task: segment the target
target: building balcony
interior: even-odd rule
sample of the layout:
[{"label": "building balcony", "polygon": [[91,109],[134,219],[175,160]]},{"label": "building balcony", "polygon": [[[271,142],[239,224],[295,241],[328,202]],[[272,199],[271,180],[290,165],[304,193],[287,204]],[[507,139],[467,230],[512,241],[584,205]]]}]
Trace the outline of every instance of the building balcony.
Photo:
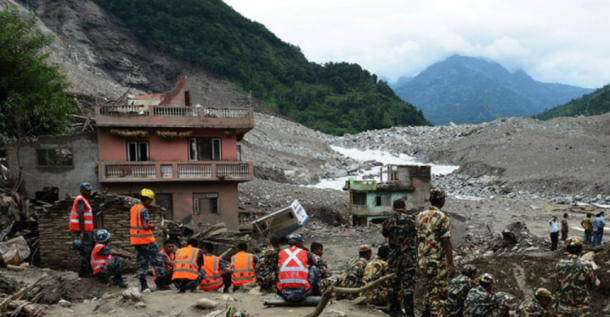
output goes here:
[{"label": "building balcony", "polygon": [[121,105],[119,106],[95,106],[95,113],[96,125],[100,127],[171,127],[194,128],[224,128],[241,129],[246,132],[254,127],[254,117],[252,107],[236,108],[223,108],[180,106],[139,106]]},{"label": "building balcony", "polygon": [[253,179],[253,162],[229,161],[185,162],[122,162],[98,161],[98,175],[100,183],[123,182],[156,182],[189,181],[232,181],[245,182]]}]

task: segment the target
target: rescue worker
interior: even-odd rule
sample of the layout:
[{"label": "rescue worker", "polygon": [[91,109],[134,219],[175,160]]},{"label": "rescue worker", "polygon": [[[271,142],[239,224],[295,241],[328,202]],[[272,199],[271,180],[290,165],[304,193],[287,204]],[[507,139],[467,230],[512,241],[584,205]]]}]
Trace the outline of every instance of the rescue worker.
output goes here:
[{"label": "rescue worker", "polygon": [[535,292],[534,299],[527,300],[520,304],[515,314],[516,317],[551,317],[555,315],[547,309],[550,308],[553,297],[550,291],[545,288],[538,288]]},{"label": "rescue worker", "polygon": [[[166,276],[164,281],[162,281],[163,285],[169,286],[171,282],[175,257],[175,246],[170,240],[166,240],[163,248],[160,252],[164,259],[166,271]],[[157,277],[156,272],[153,268],[153,279],[157,284]]]},{"label": "rescue worker", "polygon": [[273,235],[270,239],[270,244],[261,251],[261,258],[257,263],[255,267],[255,275],[257,283],[262,289],[267,290],[274,288],[277,284],[278,267],[279,257],[279,253],[281,238]]},{"label": "rescue worker", "polygon": [[[406,212],[406,204],[404,199],[396,199],[393,203],[393,209],[394,213],[387,218],[383,225],[382,234],[384,237],[388,238],[389,252],[388,264],[390,273],[396,274],[396,276],[388,281],[388,301],[390,305],[390,316],[394,317],[401,316],[414,316],[414,292],[416,280],[417,251],[417,232],[415,226],[415,216]],[[400,297],[404,303],[405,312],[402,311]]]},{"label": "rescue worker", "polygon": [[250,253],[247,253],[248,246],[245,242],[241,242],[236,246],[237,254],[231,257],[231,262],[232,282],[234,291],[238,290],[242,285],[247,284],[252,282],[256,282],[255,271],[255,267],[258,261],[258,257]]},{"label": "rescue worker", "polygon": [[91,254],[90,266],[91,266],[94,277],[101,279],[106,279],[113,275],[112,282],[122,288],[125,288],[129,285],[122,279],[122,273],[124,268],[125,258],[130,259],[134,257],[131,253],[124,251],[113,249],[107,246],[112,235],[107,230],[103,229],[97,231],[96,236],[96,243]]},{"label": "rescue worker", "polygon": [[314,261],[314,265],[318,268],[319,272],[320,279],[319,288],[320,292],[322,292],[332,283],[328,278],[328,267],[326,261],[322,257],[324,252],[323,248],[323,244],[318,242],[313,242],[310,246],[310,252]]},{"label": "rescue worker", "polygon": [[224,285],[224,293],[228,293],[228,290],[231,285],[231,272],[228,263],[221,258],[213,254],[213,244],[207,242],[202,244],[204,267],[205,275],[199,286],[200,289],[206,291],[212,291],[217,290]]},{"label": "rescue worker", "polygon": [[187,242],[187,246],[176,251],[175,259],[174,272],[172,277],[172,281],[182,294],[187,290],[194,292],[201,283],[205,275],[205,272],[203,268],[205,264],[202,250],[198,248],[199,244],[198,239],[190,238]]},{"label": "rescue worker", "polygon": [[559,285],[557,295],[557,312],[556,316],[563,317],[572,317],[576,316],[589,317],[591,316],[589,308],[590,291],[601,284],[595,275],[591,264],[587,263],[583,263],[579,257],[583,250],[582,239],[579,237],[571,237],[566,240],[566,249],[569,254],[568,257],[559,261],[556,266],[558,283]]},{"label": "rescue worker", "polygon": [[[372,258],[372,249],[370,245],[366,244],[359,247],[359,256],[348,264],[347,271],[343,275],[338,287],[351,288],[359,288],[365,285],[363,281],[364,273],[369,260]],[[357,294],[338,293],[335,297],[339,300],[344,299],[354,300],[357,296]]]},{"label": "rescue worker", "polygon": [[422,317],[435,316],[443,316],[444,308],[447,296],[447,288],[450,278],[453,278],[455,271],[453,260],[453,253],[451,241],[451,222],[449,217],[442,209],[445,203],[445,192],[436,188],[432,188],[430,194],[430,199],[431,207],[419,213],[416,220],[416,227],[418,234],[418,244],[417,249],[419,258],[418,265],[425,280],[425,292],[423,300],[423,307]]},{"label": "rescue worker", "polygon": [[70,231],[74,232],[77,239],[81,239],[81,245],[79,259],[79,272],[78,276],[84,278],[93,276],[93,275],[90,263],[91,253],[94,246],[94,235],[93,212],[90,204],[88,200],[92,192],[92,186],[88,183],[81,183],[79,187],[80,189],[80,194],[74,200],[70,215],[69,226]]},{"label": "rescue worker", "polygon": [[160,253],[158,245],[156,244],[154,234],[153,236],[154,225],[150,223],[150,217],[147,207],[151,205],[155,197],[154,192],[149,189],[141,189],[140,196],[141,203],[134,205],[130,211],[130,243],[135,246],[136,251],[137,269],[137,275],[140,281],[142,292],[149,288],[147,284],[146,278],[149,262],[155,271],[157,278],[155,282],[160,290],[167,290],[170,288],[162,282],[166,279],[166,275],[163,256]]},{"label": "rescue worker", "polygon": [[[389,274],[389,267],[387,262],[389,254],[389,247],[385,246],[381,246],[378,250],[377,258],[368,263],[365,269],[363,280],[364,284],[372,282],[388,274]],[[366,303],[378,306],[385,306],[388,302],[388,294],[387,283],[381,285],[376,288],[365,291],[359,294],[366,298]]]},{"label": "rescue worker", "polygon": [[463,317],[463,307],[465,299],[472,288],[477,287],[476,277],[477,279],[477,268],[473,265],[469,264],[465,265],[460,276],[456,277],[449,282],[447,302],[445,308],[445,315],[451,317]]},{"label": "rescue worker", "polygon": [[479,280],[479,286],[471,289],[466,298],[464,304],[464,317],[485,317],[494,316],[494,312],[498,312],[500,316],[507,317],[509,316],[509,304],[503,299],[495,294],[492,290],[494,281],[494,277],[490,274],[484,273]]},{"label": "rescue worker", "polygon": [[297,234],[289,236],[289,248],[282,250],[279,254],[279,264],[278,286],[277,284],[278,293],[285,301],[292,302],[297,302],[301,301],[311,294],[319,293],[318,287],[319,283],[319,271],[314,265],[315,263],[311,254],[304,249],[298,247],[298,245],[303,245],[304,241],[300,235]]}]

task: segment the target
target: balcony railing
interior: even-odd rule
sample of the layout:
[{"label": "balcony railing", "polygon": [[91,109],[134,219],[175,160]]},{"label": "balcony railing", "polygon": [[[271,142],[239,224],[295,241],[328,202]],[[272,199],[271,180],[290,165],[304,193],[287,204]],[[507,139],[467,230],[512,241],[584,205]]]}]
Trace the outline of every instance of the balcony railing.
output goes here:
[{"label": "balcony railing", "polygon": [[250,181],[253,177],[253,167],[252,162],[230,161],[198,162],[113,162],[102,161],[98,162],[100,182],[136,182],[159,181],[185,181],[194,180],[203,181],[207,180],[214,181],[222,180],[245,181]]},{"label": "balcony railing", "polygon": [[254,124],[252,108],[225,108],[203,107],[157,106],[132,106],[122,105],[120,106],[96,106],[96,122],[97,126],[151,126],[184,127],[207,127],[230,128],[252,128]]}]

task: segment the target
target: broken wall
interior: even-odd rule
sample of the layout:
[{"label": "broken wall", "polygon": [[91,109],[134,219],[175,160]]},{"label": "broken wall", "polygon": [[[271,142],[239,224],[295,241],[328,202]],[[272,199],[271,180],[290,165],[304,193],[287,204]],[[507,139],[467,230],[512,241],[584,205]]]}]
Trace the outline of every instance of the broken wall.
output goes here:
[{"label": "broken wall", "polygon": [[8,168],[12,176],[16,178],[19,172],[19,166],[23,166],[23,180],[22,189],[28,197],[35,197],[35,192],[42,191],[44,187],[59,187],[59,197],[65,197],[66,192],[75,197],[79,192],[79,183],[88,182],[96,189],[100,188],[96,171],[96,165],[98,160],[97,135],[93,132],[65,136],[43,136],[33,141],[24,141],[7,148],[7,158]]},{"label": "broken wall", "polygon": [[[70,249],[75,236],[69,229],[69,215],[74,199],[67,199],[57,203],[46,213],[40,213],[38,224],[40,236],[40,266],[54,269],[78,271],[78,251]],[[125,250],[135,255],[135,248],[131,246],[129,241],[130,211],[131,207],[140,201],[132,197],[100,193],[89,200],[95,216],[94,221],[96,229],[106,229],[112,234],[109,247]],[[156,227],[154,231],[157,243],[161,247],[164,239],[160,229],[161,215],[163,211],[161,207],[153,205],[148,208],[150,213],[151,221]],[[135,270],[135,258],[126,261],[126,268]]]}]

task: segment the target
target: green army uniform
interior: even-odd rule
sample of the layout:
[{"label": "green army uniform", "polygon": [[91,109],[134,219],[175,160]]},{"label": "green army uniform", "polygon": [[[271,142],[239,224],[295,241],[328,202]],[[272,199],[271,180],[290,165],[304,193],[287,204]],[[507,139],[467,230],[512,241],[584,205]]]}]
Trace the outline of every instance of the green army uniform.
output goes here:
[{"label": "green army uniform", "polygon": [[481,286],[479,286],[470,290],[464,302],[464,317],[487,317],[494,316],[494,312],[500,312],[505,304],[505,300],[498,296],[493,292],[488,292]]},{"label": "green army uniform", "polygon": [[446,316],[455,317],[463,317],[463,305],[466,297],[471,289],[477,287],[477,282],[468,276],[478,271],[474,265],[466,265],[460,276],[456,277],[449,282],[447,295],[447,299],[444,312]]},{"label": "green army uniform", "polygon": [[[350,263],[346,272],[342,276],[337,286],[347,288],[359,288],[365,285],[362,280],[368,261],[365,259],[360,257],[350,262]],[[336,297],[338,299],[348,299],[350,300],[355,298],[356,294],[339,293]]]},{"label": "green army uniform", "polygon": [[[589,291],[594,287],[598,287],[599,281],[595,275],[591,264],[582,262],[577,254],[570,254],[567,258],[560,260],[556,265],[558,284],[557,298],[558,302],[557,309],[557,316],[562,317],[590,317],[589,302],[590,296]],[[578,237],[571,237],[566,240],[566,245],[582,245],[582,240]]]},{"label": "green army uniform", "polygon": [[310,252],[311,255],[314,261],[315,265],[319,270],[320,274],[320,279],[319,288],[322,293],[325,291],[327,287],[333,284],[331,280],[328,277],[328,266],[325,260],[320,256],[312,252]]},{"label": "green army uniform", "polygon": [[277,281],[279,257],[279,252],[272,246],[268,246],[260,253],[261,260],[258,261],[255,267],[255,275],[257,283],[262,289],[271,289],[277,285]]},{"label": "green army uniform", "polygon": [[[365,269],[363,280],[364,284],[374,281],[388,274],[389,270],[388,263],[384,260],[378,258],[370,262],[369,262]],[[388,294],[387,285],[380,285],[382,286],[362,292],[360,295],[366,297],[366,302],[373,305],[382,306],[386,305],[388,302]]]},{"label": "green army uniform", "polygon": [[398,211],[390,215],[383,224],[382,235],[388,238],[389,253],[388,264],[390,273],[396,274],[396,277],[389,280],[388,287],[389,291],[403,297],[406,295],[413,295],[416,281],[417,252],[416,254],[417,235],[414,216],[403,211]]},{"label": "green army uniform", "polygon": [[[425,292],[423,300],[424,311],[430,311],[431,316],[444,316],[444,308],[447,296],[447,288],[449,280],[448,264],[446,259],[444,250],[441,245],[441,239],[451,237],[451,221],[447,214],[435,206],[431,206],[430,208],[419,213],[416,220],[416,226],[418,234],[419,242],[417,250],[419,256],[418,265],[425,279]],[[444,198],[444,192],[438,191],[443,196],[437,199]],[[434,191],[430,195],[434,195]]]},{"label": "green army uniform", "polygon": [[538,288],[535,292],[535,296],[533,299],[527,300],[521,303],[515,313],[515,317],[553,317],[554,315],[549,310],[542,306],[542,300],[547,300],[546,304],[550,309],[551,305],[550,304],[553,299],[551,292],[545,288]]}]

